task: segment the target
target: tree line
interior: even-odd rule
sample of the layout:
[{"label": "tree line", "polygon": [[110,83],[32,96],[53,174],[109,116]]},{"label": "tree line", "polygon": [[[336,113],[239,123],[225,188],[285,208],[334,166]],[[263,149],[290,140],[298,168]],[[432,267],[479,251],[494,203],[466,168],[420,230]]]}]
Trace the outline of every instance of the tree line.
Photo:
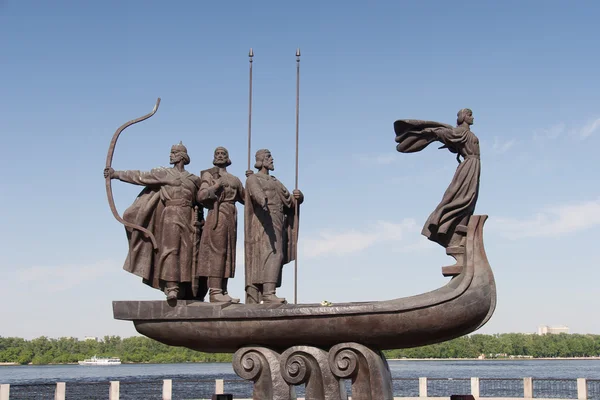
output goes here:
[{"label": "tree line", "polygon": [[487,358],[504,358],[512,356],[521,356],[537,358],[562,357],[585,357],[600,356],[600,335],[562,334],[552,334],[544,335],[512,333],[487,335],[477,334],[462,337],[446,342],[415,348],[391,350],[384,352],[387,358],[476,358],[483,354]]},{"label": "tree line", "polygon": [[[106,336],[99,340],[79,340],[75,338],[55,338],[41,337],[30,340],[20,338],[0,336],[0,362],[38,365],[75,363],[95,355],[99,357],[119,357],[123,363],[173,363],[196,362],[231,362],[232,354],[197,352],[186,348],[169,346],[145,337],[122,338],[118,336]],[[509,333],[492,335],[476,334],[465,336],[442,343],[419,347],[384,351],[384,355],[389,358],[476,358],[483,354],[487,358],[503,358],[513,356],[523,356],[536,358],[547,357],[583,357],[600,356],[600,335],[563,334],[542,336],[530,334]]]}]

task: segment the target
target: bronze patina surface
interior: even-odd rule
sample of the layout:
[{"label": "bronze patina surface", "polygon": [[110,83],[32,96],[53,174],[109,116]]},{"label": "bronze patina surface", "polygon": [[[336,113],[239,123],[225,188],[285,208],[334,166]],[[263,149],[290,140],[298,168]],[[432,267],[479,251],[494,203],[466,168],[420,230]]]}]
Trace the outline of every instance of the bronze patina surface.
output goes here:
[{"label": "bronze patina surface", "polygon": [[[255,172],[247,170],[245,185],[226,170],[231,163],[228,150],[221,146],[214,150],[213,167],[202,171],[198,177],[184,169],[190,161],[187,148],[181,143],[171,147],[170,168],[157,168],[150,171],[116,171],[111,167],[112,157],[118,136],[126,127],[149,118],[157,111],[158,103],[151,113],[121,126],[113,136],[104,172],[111,211],[124,224],[129,247],[124,269],[141,277],[144,283],[165,292],[166,301],[113,301],[113,312],[116,319],[132,321],[139,333],[168,345],[181,346],[200,351],[234,353],[233,367],[238,375],[254,382],[254,399],[294,399],[296,385],[306,385],[306,399],[347,399],[342,380],[352,379],[352,398],[360,400],[392,400],[391,377],[382,350],[420,346],[449,340],[476,331],[492,317],[496,303],[496,288],[493,274],[484,249],[483,228],[487,215],[473,215],[479,194],[480,164],[479,140],[469,128],[473,123],[472,111],[464,108],[458,112],[456,127],[432,121],[397,120],[394,124],[398,152],[403,153],[419,152],[436,140],[445,148],[457,155],[458,167],[440,202],[423,227],[422,234],[443,247],[457,262],[441,270],[451,280],[445,285],[428,293],[382,301],[353,303],[291,304],[276,295],[276,288],[281,286],[282,268],[297,258],[299,211],[305,196],[297,187],[291,191],[271,173],[275,169],[273,155],[265,148],[255,153]],[[244,207],[245,304],[227,294],[227,284],[236,274],[237,218],[236,202]],[[121,218],[116,211],[112,197],[111,178],[145,187]]]}]

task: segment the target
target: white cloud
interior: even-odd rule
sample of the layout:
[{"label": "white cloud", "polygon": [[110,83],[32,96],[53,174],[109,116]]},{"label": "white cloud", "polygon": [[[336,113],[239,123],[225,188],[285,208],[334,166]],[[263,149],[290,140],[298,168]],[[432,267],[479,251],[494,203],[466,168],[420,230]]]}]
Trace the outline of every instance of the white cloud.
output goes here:
[{"label": "white cloud", "polygon": [[543,129],[534,131],[534,140],[541,140],[554,139],[566,133],[578,137],[582,140],[586,139],[596,132],[600,131],[600,118],[590,121],[582,127],[571,127],[567,132],[565,123],[557,124],[547,129]]},{"label": "white cloud", "polygon": [[495,228],[505,236],[509,238],[515,239],[527,237],[555,237],[586,229],[600,224],[600,198],[595,200],[549,207],[546,208],[527,219],[494,219],[493,223]]},{"label": "white cloud", "polygon": [[402,241],[406,233],[414,233],[418,228],[414,219],[405,219],[398,223],[383,221],[379,221],[364,230],[353,229],[343,232],[322,231],[315,237],[301,240],[299,245],[304,256],[308,258],[312,258],[328,254],[341,255],[345,255],[360,252],[372,246],[377,243],[394,241],[395,242]]},{"label": "white cloud", "polygon": [[107,261],[101,261],[96,263],[83,265],[45,266],[34,266],[17,271],[17,280],[29,286],[39,285],[41,290],[52,292],[64,291],[87,281],[93,280],[118,267],[115,262]]},{"label": "white cloud", "polygon": [[328,253],[339,255],[362,251],[375,243],[378,235],[374,233],[361,232],[356,230],[351,230],[346,232],[336,233],[320,232],[318,239],[309,239],[305,240],[302,247],[304,254],[308,257],[315,257]]},{"label": "white cloud", "polygon": [[517,140],[513,139],[507,141],[503,141],[495,137],[492,149],[497,153],[501,154],[506,152],[507,151],[511,148],[512,148],[516,141]]},{"label": "white cloud", "polygon": [[563,122],[552,126],[546,129],[541,129],[534,131],[534,140],[538,140],[555,139],[565,131],[566,126]]},{"label": "white cloud", "polygon": [[590,122],[581,129],[580,129],[578,133],[581,139],[585,139],[587,138],[600,129],[600,118]]}]

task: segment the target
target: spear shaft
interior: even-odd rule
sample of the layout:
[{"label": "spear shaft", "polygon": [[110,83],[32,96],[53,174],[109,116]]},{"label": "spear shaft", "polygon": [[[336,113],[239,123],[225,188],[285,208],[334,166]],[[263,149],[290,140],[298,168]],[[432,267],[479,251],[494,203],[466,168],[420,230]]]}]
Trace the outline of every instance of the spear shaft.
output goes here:
[{"label": "spear shaft", "polygon": [[[296,56],[297,65],[296,84],[296,143],[295,166],[295,189],[298,190],[299,149],[299,107],[300,61],[300,49],[297,47]],[[295,212],[294,216],[295,220],[294,227],[295,236],[294,257],[295,264],[294,265],[294,303],[297,304],[297,297],[298,253],[297,249],[298,245],[298,241],[299,207],[297,199],[295,202]]]},{"label": "spear shaft", "polygon": [[250,48],[249,55],[249,102],[248,125],[248,161],[247,170],[250,170],[251,164],[251,130],[252,108],[252,74],[253,58],[254,54],[252,48]]}]

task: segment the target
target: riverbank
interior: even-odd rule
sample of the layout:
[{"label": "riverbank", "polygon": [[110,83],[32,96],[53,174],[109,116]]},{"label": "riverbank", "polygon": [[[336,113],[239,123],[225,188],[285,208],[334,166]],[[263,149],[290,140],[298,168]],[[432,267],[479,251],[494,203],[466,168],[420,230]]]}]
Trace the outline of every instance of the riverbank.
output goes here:
[{"label": "riverbank", "polygon": [[[159,364],[213,362],[231,363],[232,354],[218,353],[200,353],[184,347],[168,346],[143,336],[127,338],[106,336],[97,340],[80,340],[72,338],[53,339],[45,337],[30,340],[0,337],[0,360],[22,364],[49,365],[56,363],[73,363],[95,355],[103,357],[119,357],[123,363],[155,363]],[[414,360],[449,360],[500,359],[563,359],[567,360],[590,359],[589,355],[600,359],[600,335],[561,334],[557,335],[532,335],[508,333],[504,334],[488,335],[479,334],[461,337],[445,342],[414,348],[387,350],[382,352],[387,359]]]}]

